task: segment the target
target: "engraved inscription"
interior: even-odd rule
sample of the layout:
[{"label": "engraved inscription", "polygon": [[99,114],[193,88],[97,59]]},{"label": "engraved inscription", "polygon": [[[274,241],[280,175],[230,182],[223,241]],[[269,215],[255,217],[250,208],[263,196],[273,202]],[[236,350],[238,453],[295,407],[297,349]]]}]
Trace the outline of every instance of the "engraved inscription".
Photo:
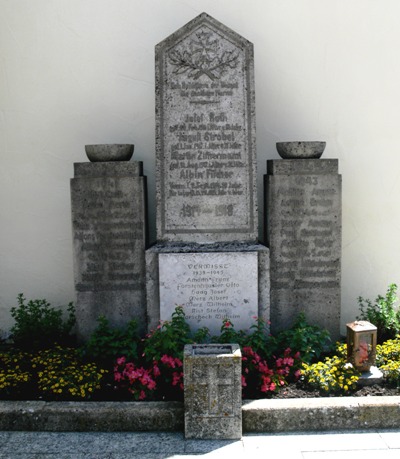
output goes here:
[{"label": "engraved inscription", "polygon": [[[76,275],[76,291],[142,290],[143,277],[142,272],[144,235],[143,222],[139,221],[129,198],[133,194],[124,192],[130,179],[108,179],[91,179],[83,184],[81,190],[74,190],[75,202],[73,216],[73,235],[75,248],[80,258],[79,271]],[[124,191],[121,183],[125,180]]]},{"label": "engraved inscription", "polygon": [[338,212],[340,206],[337,182],[338,176],[293,176],[283,178],[274,191],[275,211],[280,217],[273,220],[274,227],[269,230],[274,241],[273,245],[280,249],[271,251],[273,271],[271,283],[273,289],[309,289],[340,288],[340,226],[338,220]]},{"label": "engraved inscription", "polygon": [[187,321],[195,330],[206,325],[214,335],[218,334],[223,320],[228,319],[232,321],[237,329],[248,329],[253,321],[252,317],[257,315],[258,305],[257,278],[257,253],[250,252],[246,253],[219,253],[159,254],[161,316],[161,320],[169,320],[176,305],[180,303],[184,308]]},{"label": "engraved inscription", "polygon": [[[254,115],[252,94],[253,80],[249,73],[253,66],[250,60],[250,43],[233,35],[225,36],[225,31],[208,19],[199,24],[177,41],[159,49],[158,62],[158,72],[160,115],[157,121],[160,135],[157,141],[158,181],[159,204],[158,213],[159,224],[158,231],[160,239],[175,240],[198,240],[202,242],[215,240],[215,233],[221,233],[222,240],[236,240],[246,233],[255,234],[255,191]],[[197,238],[189,235],[200,234]]]}]

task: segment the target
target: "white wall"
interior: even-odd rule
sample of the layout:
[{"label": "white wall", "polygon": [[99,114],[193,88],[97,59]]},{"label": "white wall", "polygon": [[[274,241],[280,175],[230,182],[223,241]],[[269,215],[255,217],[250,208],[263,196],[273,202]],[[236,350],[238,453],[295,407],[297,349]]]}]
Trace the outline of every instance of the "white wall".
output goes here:
[{"label": "white wall", "polygon": [[356,298],[360,295],[371,297],[384,293],[389,282],[400,282],[400,69],[400,1],[394,0],[0,0],[0,330],[7,330],[12,323],[9,312],[19,291],[29,298],[46,298],[56,307],[74,299],[70,217],[69,179],[73,176],[73,162],[86,161],[83,145],[91,143],[135,143],[134,159],[143,161],[149,185],[152,234],[154,238],[154,46],[204,10],[255,44],[257,132],[260,200],[266,159],[278,158],[274,142],[286,140],[327,140],[324,158],[338,158],[343,181],[343,231],[342,324],[352,320],[357,312]]}]

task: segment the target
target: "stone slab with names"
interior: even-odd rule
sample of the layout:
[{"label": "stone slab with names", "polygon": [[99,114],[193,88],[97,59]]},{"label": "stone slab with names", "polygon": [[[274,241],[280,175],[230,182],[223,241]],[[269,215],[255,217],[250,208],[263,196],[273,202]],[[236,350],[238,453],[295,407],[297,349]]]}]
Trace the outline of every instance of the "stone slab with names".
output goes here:
[{"label": "stone slab with names", "polygon": [[258,252],[249,252],[247,253],[191,253],[159,254],[159,261],[160,303],[161,320],[169,320],[177,304],[183,306],[187,322],[193,330],[206,326],[214,336],[219,335],[223,320],[228,319],[233,322],[237,330],[241,329],[248,330],[254,323],[254,316],[258,316]]},{"label": "stone slab with names", "polygon": [[88,338],[95,327],[99,316],[104,315],[112,326],[125,326],[129,320],[136,319],[138,323],[138,330],[146,331],[145,290],[145,253],[147,233],[146,214],[146,179],[142,175],[142,164],[138,162],[100,162],[96,163],[74,163],[74,177],[71,182],[72,228],[73,235],[75,287],[77,299],[76,306],[78,336],[82,339]]},{"label": "stone slab with names", "polygon": [[[247,330],[250,325],[255,323],[251,316],[257,316],[263,319],[266,324],[269,320],[270,309],[269,249],[260,243],[247,243],[234,242],[230,243],[201,244],[193,243],[171,243],[157,244],[146,251],[146,273],[148,326],[150,330],[156,328],[160,319],[170,319],[176,305],[184,303],[187,315],[190,316],[190,324],[193,331],[207,325],[217,336],[224,318],[231,318],[236,330]],[[200,268],[199,265],[223,265],[223,268]],[[235,307],[218,305],[215,303],[232,303]],[[192,293],[192,290],[207,293],[199,294]],[[217,290],[223,291],[227,289],[225,293],[216,293]],[[207,274],[196,275],[204,270]],[[251,271],[251,277],[245,271]],[[226,298],[222,300],[215,297]],[[223,269],[223,274],[218,274]]]},{"label": "stone slab with names", "polygon": [[309,322],[329,330],[332,339],[338,339],[340,335],[341,283],[341,177],[338,173],[338,159],[294,159],[292,160],[275,160],[267,161],[266,192],[265,200],[266,210],[266,239],[270,248],[271,304],[271,329],[273,333],[291,326],[294,320],[300,312],[304,311]]},{"label": "stone slab with names", "polygon": [[157,241],[179,241],[204,243],[223,241],[256,241],[258,236],[256,173],[254,69],[253,45],[235,32],[204,13],[194,19],[157,45],[156,50],[156,171]]}]

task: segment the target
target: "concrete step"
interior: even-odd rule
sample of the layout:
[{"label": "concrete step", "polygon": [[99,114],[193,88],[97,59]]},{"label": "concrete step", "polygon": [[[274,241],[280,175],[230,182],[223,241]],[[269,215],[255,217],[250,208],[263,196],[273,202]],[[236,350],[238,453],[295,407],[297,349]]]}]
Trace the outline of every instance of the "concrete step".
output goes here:
[{"label": "concrete step", "polygon": [[[182,402],[55,402],[33,401],[0,401],[0,431],[30,431],[75,432],[93,431],[102,432],[167,431],[183,431],[184,408]],[[400,396],[384,396],[380,397],[358,397],[256,400],[243,402],[243,432],[252,433],[297,432],[316,431],[400,428]]]}]

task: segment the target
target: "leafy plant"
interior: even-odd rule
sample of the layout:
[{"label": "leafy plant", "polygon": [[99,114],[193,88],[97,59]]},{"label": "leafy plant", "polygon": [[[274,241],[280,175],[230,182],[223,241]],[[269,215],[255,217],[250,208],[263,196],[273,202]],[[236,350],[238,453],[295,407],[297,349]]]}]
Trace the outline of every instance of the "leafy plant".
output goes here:
[{"label": "leafy plant", "polygon": [[125,357],[118,358],[114,367],[114,378],[117,390],[125,391],[130,394],[133,399],[138,400],[153,399],[162,400],[166,399],[171,400],[181,400],[183,397],[183,373],[182,368],[183,364],[180,359],[164,354],[159,361],[155,361],[142,365],[136,362],[127,362]]},{"label": "leafy plant", "polygon": [[278,358],[273,358],[268,361],[262,359],[261,356],[250,347],[243,347],[242,352],[242,379],[243,397],[253,399],[258,398],[263,394],[277,392],[284,386],[291,382],[295,381],[299,378],[301,373],[299,368],[301,364],[300,355],[298,352],[292,356],[292,351],[289,347],[283,352],[283,356]]},{"label": "leafy plant", "polygon": [[303,363],[302,375],[302,379],[306,384],[323,392],[329,393],[345,393],[356,388],[357,382],[359,378],[360,374],[351,364],[347,362],[346,355],[346,344],[337,344],[336,350],[338,354],[331,357],[327,357],[322,361],[311,364]]},{"label": "leafy plant", "polygon": [[395,338],[396,339],[388,340],[381,345],[377,345],[376,363],[379,368],[383,373],[386,381],[395,386],[400,387],[400,335]]},{"label": "leafy plant", "polygon": [[63,319],[63,311],[59,309],[55,309],[44,299],[31,300],[26,304],[22,293],[17,296],[18,306],[11,308],[11,316],[15,319],[15,324],[11,329],[13,340],[17,347],[24,350],[41,349],[51,347],[56,343],[61,344],[70,344],[73,339],[71,335],[71,331],[75,323],[75,309],[72,302],[68,304],[67,310],[68,316],[66,320]]},{"label": "leafy plant", "polygon": [[127,323],[126,328],[111,328],[108,320],[103,316],[98,317],[98,325],[83,348],[83,354],[90,359],[94,359],[104,364],[112,365],[117,357],[124,356],[129,360],[135,360],[138,356],[138,344],[140,340],[137,329],[137,323],[134,319]]},{"label": "leafy plant", "polygon": [[92,362],[81,362],[79,350],[72,348],[63,348],[57,345],[55,348],[46,350],[39,351],[36,355],[32,357],[32,365],[37,375],[37,381],[39,393],[45,398],[68,400],[90,399],[94,396],[95,392],[101,388],[100,382],[108,371],[100,367],[96,364]]},{"label": "leafy plant", "polygon": [[32,375],[30,363],[30,357],[27,353],[18,351],[20,352],[0,352],[0,394],[1,398],[6,397],[13,398],[17,398],[25,392],[32,380]]},{"label": "leafy plant", "polygon": [[288,346],[300,352],[302,360],[307,363],[310,363],[319,359],[322,354],[329,351],[331,347],[331,342],[329,332],[315,325],[310,325],[307,321],[304,313],[303,312],[299,314],[291,328],[280,332],[271,340],[275,349],[286,349]]},{"label": "leafy plant", "polygon": [[228,319],[224,319],[220,331],[220,336],[212,336],[212,342],[224,344],[229,343],[236,343],[242,346],[244,341],[245,336],[245,332],[242,330],[236,331],[233,323]]},{"label": "leafy plant", "polygon": [[389,285],[385,296],[378,295],[374,304],[370,299],[365,299],[360,296],[358,299],[359,307],[361,314],[356,318],[359,320],[365,320],[370,322],[377,327],[377,337],[378,343],[382,343],[387,340],[395,338],[396,335],[400,333],[400,311],[396,304],[398,300],[396,295],[397,291],[397,285],[393,283]]},{"label": "leafy plant", "polygon": [[177,306],[172,316],[171,321],[164,321],[154,330],[149,333],[143,341],[144,343],[144,348],[143,353],[147,361],[159,360],[165,354],[174,356],[182,360],[183,356],[184,345],[193,343],[193,339],[191,336],[191,331],[189,326],[185,320],[185,314],[182,306]]}]

